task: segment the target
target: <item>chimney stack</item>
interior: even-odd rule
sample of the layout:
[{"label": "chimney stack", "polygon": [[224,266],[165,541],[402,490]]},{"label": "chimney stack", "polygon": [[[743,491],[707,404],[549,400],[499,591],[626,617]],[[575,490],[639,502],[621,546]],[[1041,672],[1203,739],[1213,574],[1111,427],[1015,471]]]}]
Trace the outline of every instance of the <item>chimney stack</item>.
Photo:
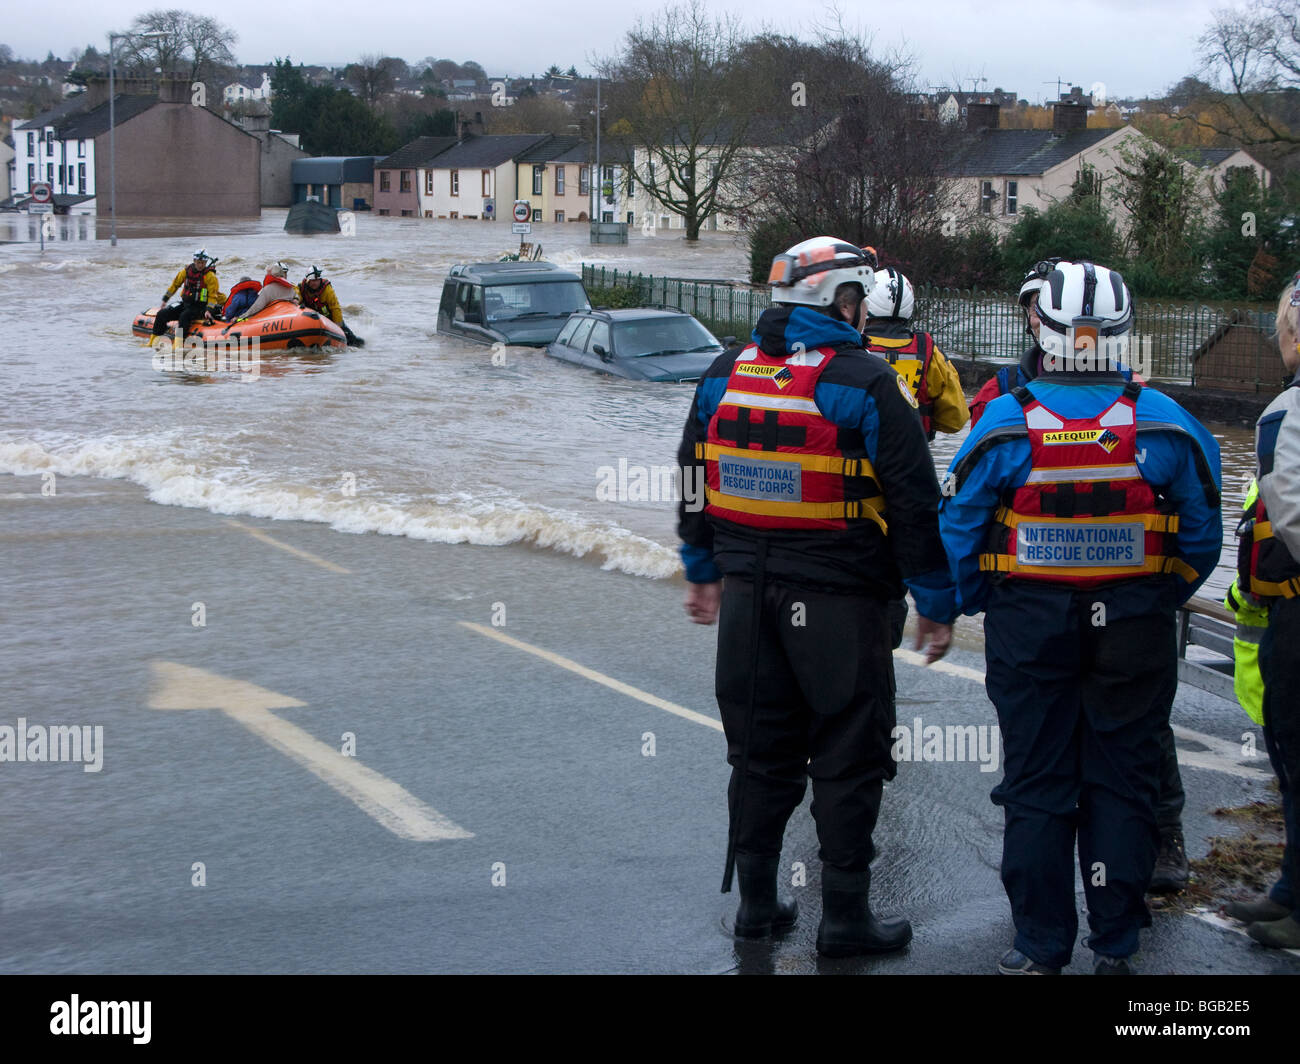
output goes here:
[{"label": "chimney stack", "polygon": [[966,127],[969,132],[981,129],[998,129],[1000,122],[1000,106],[996,103],[981,102],[983,103],[968,103],[967,108]]},{"label": "chimney stack", "polygon": [[1053,105],[1053,132],[1057,134],[1065,134],[1075,130],[1087,129],[1087,108],[1081,103],[1075,103],[1062,100]]}]

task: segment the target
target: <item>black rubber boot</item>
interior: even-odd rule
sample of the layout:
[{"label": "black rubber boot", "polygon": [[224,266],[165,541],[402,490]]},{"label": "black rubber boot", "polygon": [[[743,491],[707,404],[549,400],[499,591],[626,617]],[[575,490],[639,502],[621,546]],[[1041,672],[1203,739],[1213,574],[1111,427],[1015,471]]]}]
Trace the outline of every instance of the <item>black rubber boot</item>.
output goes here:
[{"label": "black rubber boot", "polygon": [[741,899],[735,920],[735,936],[745,938],[758,938],[792,928],[796,921],[798,908],[795,900],[781,901],[778,897],[777,881],[780,857],[757,857],[737,854],[736,865]]},{"label": "black rubber boot", "polygon": [[1160,850],[1153,869],[1152,877],[1147,889],[1147,893],[1176,893],[1186,889],[1189,877],[1189,868],[1181,827],[1162,832]]},{"label": "black rubber boot", "polygon": [[1266,897],[1251,901],[1229,901],[1222,906],[1223,913],[1230,918],[1246,923],[1269,922],[1283,919],[1291,913],[1288,908]]},{"label": "black rubber boot", "polygon": [[822,872],[822,889],[823,911],[817,939],[817,952],[828,957],[846,957],[901,949],[911,941],[912,931],[909,921],[900,917],[878,919],[872,914],[869,904],[870,871],[846,872],[824,865]]}]

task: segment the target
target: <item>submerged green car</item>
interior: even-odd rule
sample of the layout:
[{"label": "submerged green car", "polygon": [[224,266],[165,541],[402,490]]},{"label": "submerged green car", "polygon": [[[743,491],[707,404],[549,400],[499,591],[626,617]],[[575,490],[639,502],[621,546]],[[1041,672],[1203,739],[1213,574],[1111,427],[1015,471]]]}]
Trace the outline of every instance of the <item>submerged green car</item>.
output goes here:
[{"label": "submerged green car", "polygon": [[513,345],[544,346],[553,341],[573,312],[590,309],[590,302],[580,277],[548,262],[506,262],[455,264],[445,280],[437,317],[437,333],[458,336],[484,344],[504,343]]}]

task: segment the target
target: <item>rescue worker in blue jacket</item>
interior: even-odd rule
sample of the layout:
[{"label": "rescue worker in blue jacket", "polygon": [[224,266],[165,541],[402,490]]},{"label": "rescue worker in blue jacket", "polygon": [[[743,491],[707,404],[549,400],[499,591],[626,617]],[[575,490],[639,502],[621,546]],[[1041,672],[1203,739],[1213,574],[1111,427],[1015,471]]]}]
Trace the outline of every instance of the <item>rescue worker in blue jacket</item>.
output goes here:
[{"label": "rescue worker in blue jacket", "polygon": [[1296,274],[1281,295],[1277,311],[1277,336],[1285,367],[1294,376],[1288,387],[1268,405],[1257,424],[1256,441],[1258,495],[1240,532],[1237,588],[1267,607],[1267,623],[1259,643],[1258,664],[1263,687],[1262,714],[1266,747],[1280,786],[1286,835],[1281,875],[1266,898],[1251,902],[1230,902],[1223,911],[1246,923],[1249,936],[1268,947],[1300,949],[1300,652],[1300,481],[1300,274]]},{"label": "rescue worker in blue jacket", "polygon": [[1013,947],[998,964],[1004,974],[1056,974],[1070,962],[1077,929],[1073,866],[1076,835],[1097,974],[1130,974],[1141,927],[1150,925],[1144,895],[1157,854],[1161,743],[1177,682],[1176,611],[1215,567],[1221,549],[1219,452],[1214,438],[1173,400],[1120,375],[1132,322],[1131,296],[1118,273],[1090,263],[1061,262],[1045,277],[1038,298],[1043,371],[1027,385],[993,401],[951,464],[940,519],[963,613],[985,612],[986,688],[999,716],[1006,772],[991,796],[1006,816],[1002,872],[1016,930]]},{"label": "rescue worker in blue jacket", "polygon": [[[1171,725],[1161,729],[1162,756],[1160,794],[1157,807],[1157,818],[1160,834],[1160,847],[1147,893],[1176,893],[1186,888],[1190,873],[1181,816],[1185,805],[1185,794],[1178,765],[1176,742]],[[1004,366],[982,386],[970,404],[972,429],[976,424],[990,401],[1038,378],[1045,356],[1039,344],[1041,323],[1037,313],[1038,296],[1044,280],[1064,259],[1050,258],[1035,263],[1025,274],[1019,293],[1019,303],[1025,316],[1027,333],[1033,342],[1016,366]],[[1125,382],[1134,378],[1130,367],[1120,366],[1119,371]]]},{"label": "rescue worker in blue jacket", "polygon": [[742,893],[734,933],[756,938],[794,925],[797,906],[778,897],[777,880],[783,832],[811,777],[822,868],[822,915],[816,946],[824,956],[844,956],[903,948],[912,936],[907,920],[876,918],[868,904],[873,838],[885,781],[896,776],[890,737],[895,724],[893,667],[886,606],[908,584],[918,605],[918,645],[928,639],[928,660],[938,660],[948,649],[955,595],[937,525],[938,486],[914,398],[887,362],[867,352],[854,326],[864,294],[874,282],[874,263],[861,249],[833,237],[804,240],[774,260],[770,278],[774,306],[762,313],[748,345],[721,354],[698,384],[678,455],[684,483],[679,526],[688,587],[686,613],[698,624],[720,621],[715,689],[728,744],[730,831],[724,891],[729,889],[733,855]]}]

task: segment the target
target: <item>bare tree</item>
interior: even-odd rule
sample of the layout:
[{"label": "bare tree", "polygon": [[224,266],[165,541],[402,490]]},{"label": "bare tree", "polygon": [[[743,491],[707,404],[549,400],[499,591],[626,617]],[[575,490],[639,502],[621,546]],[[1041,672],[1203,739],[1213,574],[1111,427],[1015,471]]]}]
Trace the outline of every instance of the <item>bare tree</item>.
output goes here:
[{"label": "bare tree", "polygon": [[121,44],[124,69],[147,75],[157,73],[167,77],[184,78],[191,82],[215,82],[224,76],[235,63],[232,47],[237,40],[237,34],[216,20],[178,9],[152,11],[136,17],[131,27],[132,34],[160,33],[164,36],[151,38],[129,37]]},{"label": "bare tree", "polygon": [[1300,135],[1289,126],[1280,113],[1285,97],[1300,89],[1300,0],[1263,0],[1262,5],[1218,11],[1212,24],[1200,39],[1200,54],[1210,81],[1223,92],[1224,118],[1197,117],[1198,123],[1251,145],[1274,144],[1288,147],[1300,145]]},{"label": "bare tree", "polygon": [[753,111],[740,88],[744,76],[736,62],[743,40],[738,22],[730,16],[711,16],[703,0],[689,0],[681,6],[667,8],[650,24],[640,21],[627,35],[622,55],[603,63],[603,74],[612,81],[613,115],[626,122],[627,137],[648,154],[647,164],[634,169],[634,179],[657,203],[684,218],[687,240],[696,240],[705,221],[724,207],[722,192],[735,162],[747,142]]},{"label": "bare tree", "polygon": [[402,60],[391,57],[369,54],[363,56],[356,62],[345,68],[344,78],[366,104],[373,109],[382,99],[393,91],[396,79],[406,65]]}]

